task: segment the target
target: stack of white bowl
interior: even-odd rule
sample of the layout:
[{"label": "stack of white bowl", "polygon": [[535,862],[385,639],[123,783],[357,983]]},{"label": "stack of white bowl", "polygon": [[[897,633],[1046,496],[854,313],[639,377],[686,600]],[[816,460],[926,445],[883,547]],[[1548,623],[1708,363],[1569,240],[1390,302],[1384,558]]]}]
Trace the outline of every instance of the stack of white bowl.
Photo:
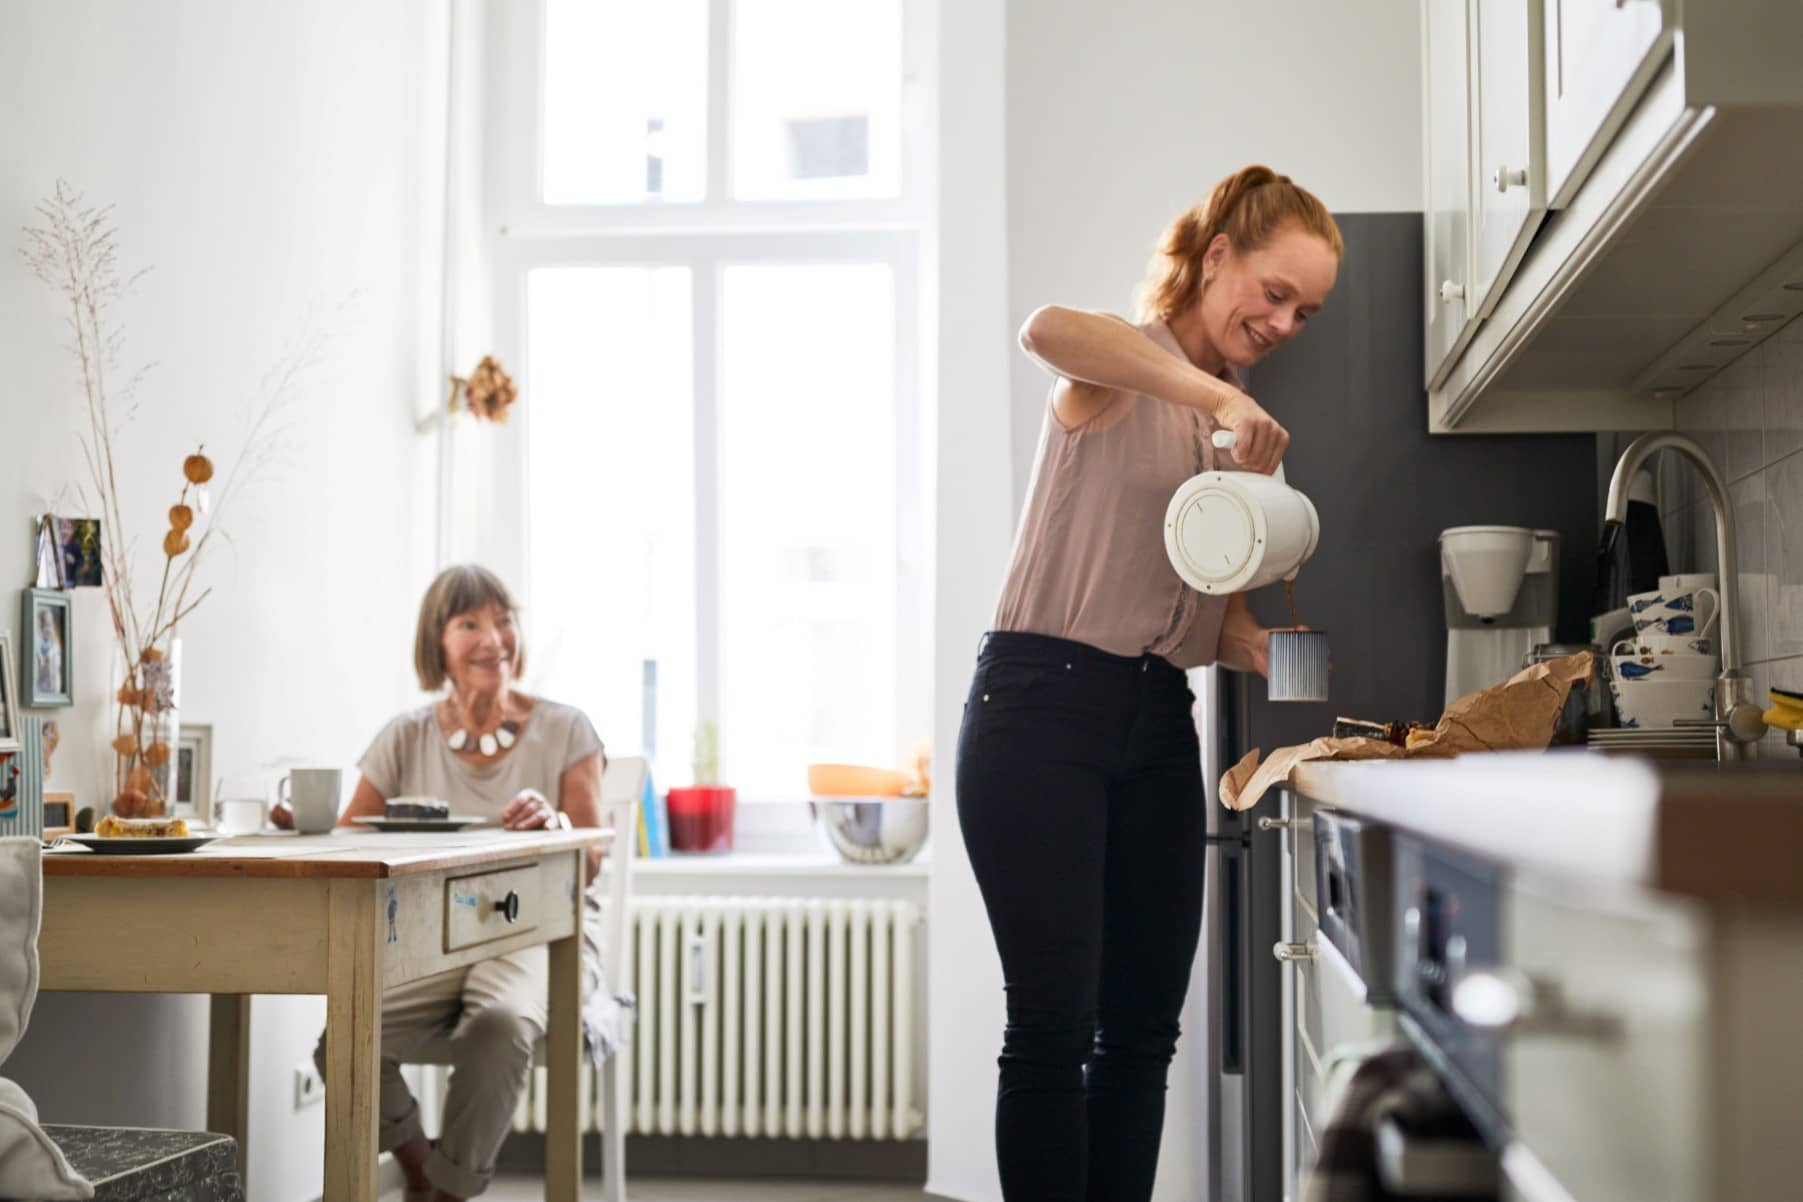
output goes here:
[{"label": "stack of white bowl", "polygon": [[1661,577],[1659,589],[1627,598],[1635,632],[1620,639],[1611,649],[1611,687],[1622,727],[1642,730],[1673,729],[1679,719],[1712,719],[1714,715],[1714,685],[1719,672],[1719,656],[1713,635],[1720,617],[1720,601],[1713,573],[1696,573]]}]

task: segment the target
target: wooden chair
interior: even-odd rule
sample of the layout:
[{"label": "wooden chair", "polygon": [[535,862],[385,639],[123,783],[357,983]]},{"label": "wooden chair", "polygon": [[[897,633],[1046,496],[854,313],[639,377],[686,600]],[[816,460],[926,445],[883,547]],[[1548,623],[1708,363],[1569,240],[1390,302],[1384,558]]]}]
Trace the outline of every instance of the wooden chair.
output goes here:
[{"label": "wooden chair", "polygon": [[[602,918],[602,969],[606,986],[616,989],[625,978],[630,927],[629,908],[631,865],[636,855],[639,812],[648,764],[642,756],[609,758],[601,790],[602,821],[617,833],[602,865],[607,887]],[[607,1059],[598,1072],[601,1088],[600,1113],[603,1124],[603,1202],[625,1202],[625,1138],[629,1081],[623,1047]],[[450,1065],[448,1042],[432,1039],[407,1057],[411,1064]],[[534,1069],[545,1065],[545,1049],[542,1039],[534,1056]],[[622,1040],[631,1039],[630,1018]]]}]

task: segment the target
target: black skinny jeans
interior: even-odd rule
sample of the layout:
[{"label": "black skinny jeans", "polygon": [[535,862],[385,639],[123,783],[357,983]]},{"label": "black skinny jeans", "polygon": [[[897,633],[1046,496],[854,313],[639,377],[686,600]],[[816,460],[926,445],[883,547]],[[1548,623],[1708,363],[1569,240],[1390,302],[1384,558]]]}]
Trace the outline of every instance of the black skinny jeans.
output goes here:
[{"label": "black skinny jeans", "polygon": [[992,633],[984,639],[960,732],[956,770],[957,802],[963,836],[999,950],[1005,980],[1007,1021],[1001,1053],[995,1136],[1004,1196],[1012,1202],[1141,1202],[1151,1197],[1163,1122],[1165,1085],[1201,923],[1206,805],[1191,694],[1184,673],[1156,655],[1122,658],[1077,642],[1019,633]]}]

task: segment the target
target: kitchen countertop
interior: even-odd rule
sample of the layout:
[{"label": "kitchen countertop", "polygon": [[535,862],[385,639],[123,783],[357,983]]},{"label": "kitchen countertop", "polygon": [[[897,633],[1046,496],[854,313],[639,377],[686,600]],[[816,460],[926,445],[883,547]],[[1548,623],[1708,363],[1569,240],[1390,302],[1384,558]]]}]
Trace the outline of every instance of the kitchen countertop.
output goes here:
[{"label": "kitchen countertop", "polygon": [[1291,788],[1317,803],[1351,811],[1496,860],[1718,903],[1803,910],[1803,767],[1793,760],[1757,761],[1720,768],[1709,762],[1656,761],[1576,750],[1476,754],[1445,760],[1304,763],[1292,775]]}]

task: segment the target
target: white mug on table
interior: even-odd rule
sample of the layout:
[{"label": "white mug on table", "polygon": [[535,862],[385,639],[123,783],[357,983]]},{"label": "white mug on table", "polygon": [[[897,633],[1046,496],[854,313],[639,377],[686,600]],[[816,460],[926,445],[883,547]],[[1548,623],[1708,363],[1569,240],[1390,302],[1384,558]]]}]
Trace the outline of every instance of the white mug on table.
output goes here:
[{"label": "white mug on table", "polygon": [[278,804],[288,804],[292,810],[294,831],[303,834],[329,832],[335,824],[339,813],[342,785],[342,771],[335,768],[310,768],[294,770],[282,779],[278,787]]}]

